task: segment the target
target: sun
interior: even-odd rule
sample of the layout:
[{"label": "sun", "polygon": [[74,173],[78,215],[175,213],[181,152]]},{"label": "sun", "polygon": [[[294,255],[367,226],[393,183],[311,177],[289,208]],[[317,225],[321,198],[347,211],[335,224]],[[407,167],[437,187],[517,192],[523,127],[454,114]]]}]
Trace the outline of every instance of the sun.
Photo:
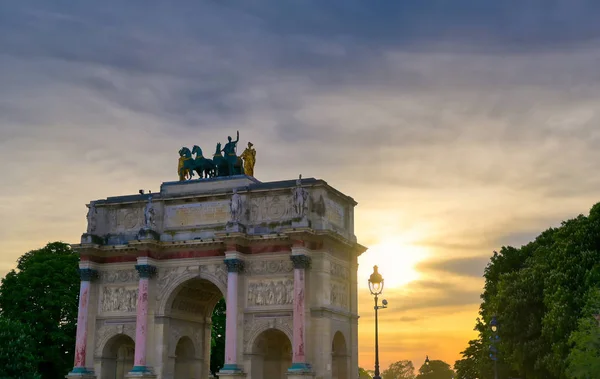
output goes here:
[{"label": "sun", "polygon": [[415,245],[399,237],[389,238],[369,247],[368,251],[359,257],[359,265],[358,274],[360,286],[366,285],[367,281],[373,270],[373,266],[377,265],[381,274],[384,278],[385,288],[398,288],[420,278],[420,274],[416,269],[416,265],[420,262],[426,259],[429,254],[426,248]]}]

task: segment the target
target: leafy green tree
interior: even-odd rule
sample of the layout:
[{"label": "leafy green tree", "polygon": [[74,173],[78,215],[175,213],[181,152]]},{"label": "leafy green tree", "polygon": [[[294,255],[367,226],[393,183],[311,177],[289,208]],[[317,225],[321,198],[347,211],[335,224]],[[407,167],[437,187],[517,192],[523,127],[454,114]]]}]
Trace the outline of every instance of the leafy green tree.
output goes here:
[{"label": "leafy green tree", "polygon": [[361,367],[359,367],[359,379],[372,379],[372,377],[368,371]]},{"label": "leafy green tree", "polygon": [[224,299],[221,299],[216,305],[212,315],[211,345],[210,366],[210,371],[214,374],[216,374],[224,364],[225,356],[225,335],[226,313],[226,304]]},{"label": "leafy green tree", "polygon": [[419,370],[419,373],[416,377],[416,379],[452,379],[454,376],[454,372],[449,364],[443,361],[439,360],[430,360],[428,364],[423,364]]},{"label": "leafy green tree", "polygon": [[16,321],[14,321],[0,316],[0,340],[3,341],[0,345],[0,379],[36,379],[40,377],[37,371],[38,365],[36,357],[36,342],[29,332],[28,327]]},{"label": "leafy green tree", "polygon": [[79,287],[80,283],[78,272],[78,256],[68,245],[60,242],[53,242],[40,249],[30,251],[19,258],[17,262],[17,270],[10,271],[2,281],[0,288],[0,302],[1,316],[25,325],[35,342],[35,348],[33,352],[39,373],[45,378],[56,378],[63,377],[73,367]]},{"label": "leafy green tree", "polygon": [[595,288],[590,291],[590,297],[586,308],[585,315],[579,321],[578,329],[571,334],[569,341],[572,347],[568,357],[568,366],[567,373],[569,378],[576,379],[589,379],[597,377],[600,372],[600,330],[598,313],[600,312],[600,290]]},{"label": "leafy green tree", "polygon": [[483,355],[489,353],[490,322],[492,315],[496,315],[499,323],[498,333],[501,339],[498,349],[498,369],[500,377],[518,377],[530,379],[565,379],[573,376],[578,367],[585,367],[583,353],[590,354],[592,350],[581,346],[594,346],[593,339],[587,339],[593,330],[590,321],[590,309],[586,310],[590,290],[600,286],[600,203],[593,206],[588,216],[580,215],[573,219],[565,221],[558,228],[551,228],[543,232],[533,241],[519,248],[503,247],[499,253],[495,253],[485,271],[485,283],[480,312],[475,328],[479,333],[478,338],[471,342],[455,366],[460,379],[474,373],[481,379],[493,378],[491,360]]},{"label": "leafy green tree", "polygon": [[382,379],[415,379],[415,369],[412,361],[408,360],[402,360],[391,364],[382,374]]}]

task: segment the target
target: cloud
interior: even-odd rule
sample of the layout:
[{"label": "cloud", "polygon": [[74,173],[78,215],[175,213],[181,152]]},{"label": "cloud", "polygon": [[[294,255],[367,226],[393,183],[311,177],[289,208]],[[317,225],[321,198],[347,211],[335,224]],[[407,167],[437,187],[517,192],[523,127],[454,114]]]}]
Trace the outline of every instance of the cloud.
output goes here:
[{"label": "cloud", "polygon": [[447,259],[439,259],[423,262],[417,265],[417,270],[427,272],[436,272],[447,273],[458,276],[477,277],[482,277],[485,268],[489,261],[490,257],[480,256],[470,257]]}]

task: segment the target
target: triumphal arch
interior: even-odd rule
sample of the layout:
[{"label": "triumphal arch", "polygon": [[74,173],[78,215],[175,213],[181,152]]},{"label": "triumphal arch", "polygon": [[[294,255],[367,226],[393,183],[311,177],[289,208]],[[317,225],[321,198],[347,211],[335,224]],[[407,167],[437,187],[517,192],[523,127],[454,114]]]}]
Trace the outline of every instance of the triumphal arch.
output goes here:
[{"label": "triumphal arch", "polygon": [[254,178],[254,157],[251,143],[240,157],[236,156],[234,141],[230,140],[222,151],[218,145],[213,159],[204,158],[199,148],[180,150],[178,172],[180,181],[163,182],[158,193],[140,193],[91,201],[88,205],[88,230],[74,247],[80,255],[81,282],[74,368],[67,378],[156,378],[169,379],[210,378],[211,316],[216,303],[222,298],[226,300],[225,363],[218,374],[219,378],[275,379],[284,378],[358,378],[357,257],[366,249],[356,242],[353,221],[355,201],[321,180],[312,178],[262,182]]}]

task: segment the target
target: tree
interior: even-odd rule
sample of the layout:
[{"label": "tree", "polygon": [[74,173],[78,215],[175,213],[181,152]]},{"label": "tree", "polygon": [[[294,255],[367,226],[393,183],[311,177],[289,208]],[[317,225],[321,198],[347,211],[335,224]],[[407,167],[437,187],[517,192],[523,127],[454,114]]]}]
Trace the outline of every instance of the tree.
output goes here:
[{"label": "tree", "polygon": [[368,371],[361,367],[359,367],[359,379],[372,379],[372,377],[369,373]]},{"label": "tree", "polygon": [[226,304],[224,299],[221,299],[216,305],[213,311],[212,318],[211,343],[210,370],[213,374],[216,374],[224,364],[225,356],[225,335],[226,313]]},{"label": "tree", "polygon": [[1,316],[25,325],[35,342],[34,356],[42,378],[55,378],[64,377],[73,366],[79,288],[80,282],[78,271],[78,256],[68,245],[60,242],[53,242],[40,249],[30,251],[19,258],[17,262],[17,270],[10,271],[2,281],[0,288],[0,302]]},{"label": "tree", "polygon": [[382,379],[415,379],[414,368],[412,361],[408,360],[402,360],[391,364],[382,374]]},{"label": "tree", "polygon": [[600,312],[600,291],[595,288],[590,291],[590,296],[584,317],[580,318],[578,329],[571,334],[569,341],[572,347],[568,357],[568,366],[567,373],[569,378],[576,379],[585,379],[597,377],[600,370],[600,329],[597,312]]},{"label": "tree", "polygon": [[428,364],[423,364],[419,370],[419,373],[416,377],[416,379],[452,379],[454,376],[454,372],[449,364],[443,361],[439,360],[430,360]]},{"label": "tree", "polygon": [[0,345],[0,379],[35,379],[39,378],[39,374],[37,373],[36,342],[29,332],[28,327],[16,321],[14,321],[0,316],[0,340],[3,341]]},{"label": "tree", "polygon": [[499,253],[495,252],[485,271],[485,283],[480,312],[475,328],[479,333],[478,339],[470,342],[461,359],[455,365],[460,379],[474,373],[481,379],[492,378],[491,360],[484,355],[489,353],[490,322],[492,315],[497,315],[499,336],[501,340],[498,347],[498,369],[500,377],[520,377],[530,379],[560,379],[585,377],[583,368],[588,367],[587,363],[596,359],[592,313],[600,313],[600,304],[590,307],[590,291],[600,286],[600,203],[592,207],[588,216],[581,215],[561,223],[560,227],[547,229],[533,241],[519,248],[503,247]]}]

